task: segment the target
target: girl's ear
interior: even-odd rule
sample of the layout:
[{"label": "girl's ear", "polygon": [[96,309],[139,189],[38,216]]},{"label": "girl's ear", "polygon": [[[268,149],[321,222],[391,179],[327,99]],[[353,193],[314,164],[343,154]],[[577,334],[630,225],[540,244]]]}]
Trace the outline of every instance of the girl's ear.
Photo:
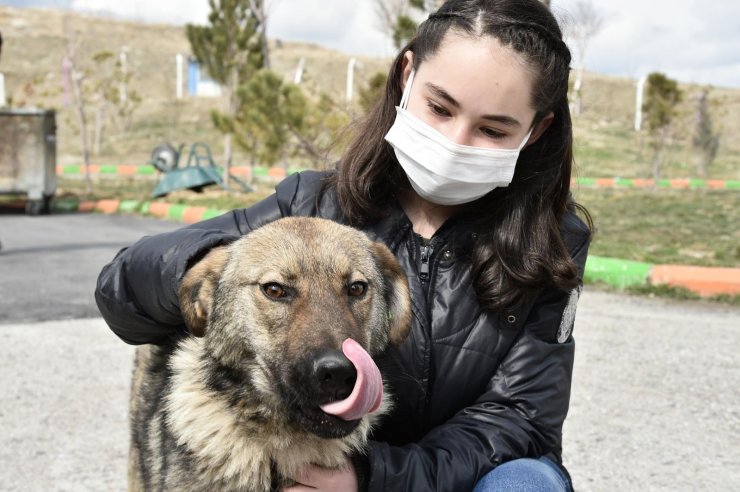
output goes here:
[{"label": "girl's ear", "polygon": [[554,119],[554,114],[555,113],[551,112],[543,118],[535,127],[532,132],[525,146],[526,147],[536,142],[546,130],[550,125]]},{"label": "girl's ear", "polygon": [[403,68],[402,73],[401,88],[402,92],[405,88],[409,78],[411,72],[413,68],[413,52],[409,50],[404,53]]},{"label": "girl's ear", "polygon": [[208,322],[208,317],[212,311],[213,297],[221,275],[228,259],[228,253],[227,246],[220,246],[213,249],[187,271],[180,285],[179,291],[180,305],[186,326],[191,334],[198,337],[204,336]]},{"label": "girl's ear", "polygon": [[388,334],[390,342],[396,345],[401,345],[408,335],[410,330],[412,317],[410,296],[407,278],[396,258],[385,245],[378,243],[373,243],[374,253],[384,279],[385,297],[389,327]]}]

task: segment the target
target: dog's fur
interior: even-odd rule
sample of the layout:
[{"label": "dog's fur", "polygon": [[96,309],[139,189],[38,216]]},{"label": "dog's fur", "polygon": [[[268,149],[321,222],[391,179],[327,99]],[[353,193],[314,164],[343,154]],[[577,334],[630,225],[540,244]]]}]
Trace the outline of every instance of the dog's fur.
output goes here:
[{"label": "dog's fur", "polygon": [[[310,463],[329,468],[343,465],[346,455],[363,448],[373,421],[390,407],[386,396],[379,410],[356,421],[345,421],[322,412],[318,406],[328,402],[311,389],[317,384],[310,380],[311,364],[324,353],[341,354],[342,341],[352,337],[373,356],[384,350],[389,343],[402,343],[409,331],[411,312],[406,278],[392,253],[360,232],[323,219],[285,218],[259,228],[230,245],[214,249],[189,269],[180,286],[181,309],[192,336],[172,345],[139,347],[136,356],[131,398],[131,444],[129,464],[129,490],[223,490],[258,491],[278,489],[302,467]],[[367,285],[364,294],[358,295],[356,285]]]}]

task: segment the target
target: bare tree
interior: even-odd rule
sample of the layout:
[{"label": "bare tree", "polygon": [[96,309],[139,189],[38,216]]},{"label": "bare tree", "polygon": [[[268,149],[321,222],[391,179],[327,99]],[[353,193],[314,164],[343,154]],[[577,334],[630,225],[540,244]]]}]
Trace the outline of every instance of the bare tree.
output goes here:
[{"label": "bare tree", "polygon": [[375,9],[379,30],[390,39],[392,39],[400,16],[405,14],[408,6],[408,0],[374,0]]},{"label": "bare tree", "polygon": [[709,109],[708,94],[708,89],[705,88],[700,91],[696,98],[697,102],[695,114],[695,126],[692,140],[692,144],[695,155],[698,175],[701,177],[706,177],[708,173],[708,168],[715,159],[719,146],[719,134],[713,130],[713,126]]},{"label": "bare tree", "polygon": [[588,45],[591,40],[599,31],[603,24],[603,18],[594,6],[591,0],[579,0],[575,5],[575,9],[572,16],[571,23],[567,29],[567,35],[572,41],[572,46],[575,52],[578,63],[576,74],[576,78],[573,86],[572,101],[574,114],[580,115],[582,107],[582,91],[583,79],[586,63],[586,53]]},{"label": "bare tree", "polygon": [[73,30],[69,25],[69,18],[65,17],[63,21],[63,30],[67,39],[67,43],[65,57],[63,63],[65,67],[65,71],[69,76],[69,81],[78,118],[80,129],[86,184],[86,190],[88,194],[92,192],[92,182],[90,174],[90,153],[88,135],[87,100],[85,92],[85,85],[88,75],[81,66],[78,59],[78,55],[81,44],[80,38],[75,35]]}]

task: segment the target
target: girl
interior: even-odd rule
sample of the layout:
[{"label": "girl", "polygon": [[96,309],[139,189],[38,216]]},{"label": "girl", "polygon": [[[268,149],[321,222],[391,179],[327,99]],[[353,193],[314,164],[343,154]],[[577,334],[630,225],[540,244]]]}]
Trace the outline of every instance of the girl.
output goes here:
[{"label": "girl", "polygon": [[399,53],[392,66],[384,96],[363,123],[335,172],[308,172],[289,177],[278,186],[275,194],[257,205],[163,235],[143,239],[120,253],[101,273],[95,298],[109,326],[127,343],[162,343],[173,337],[186,336],[176,294],[182,274],[214,246],[224,244],[268,222],[287,215],[318,216],[358,227],[393,250],[409,278],[414,314],[412,332],[403,346],[389,350],[378,363],[396,401],[393,413],[374,431],[367,455],[350,457],[342,470],[305,469],[291,490],[453,491],[470,490],[571,490],[571,482],[561,462],[561,431],[568,408],[574,348],[571,332],[591,230],[577,217],[569,193],[572,159],[572,131],[567,98],[570,55],[552,13],[537,0],[450,0],[419,27],[416,37]]}]

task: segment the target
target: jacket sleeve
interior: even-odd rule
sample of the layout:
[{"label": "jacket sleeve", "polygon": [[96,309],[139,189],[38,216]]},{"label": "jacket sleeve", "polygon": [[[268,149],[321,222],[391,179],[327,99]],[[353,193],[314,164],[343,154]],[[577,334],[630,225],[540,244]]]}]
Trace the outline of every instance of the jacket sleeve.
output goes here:
[{"label": "jacket sleeve", "polygon": [[181,280],[189,266],[215,246],[229,243],[252,230],[266,223],[291,214],[297,198],[306,201],[310,198],[298,192],[301,175],[293,175],[282,182],[276,189],[276,193],[248,209],[235,210],[218,217],[171,232],[142,238],[131,246],[120,251],[111,262],[103,268],[99,276],[95,293],[96,302],[103,318],[116,335],[129,344],[160,344],[186,333],[180,310],[177,292]]},{"label": "jacket sleeve", "polygon": [[[523,327],[484,391],[472,405],[463,409],[445,423],[429,431],[420,441],[399,447],[380,442],[371,442],[369,456],[371,472],[368,491],[448,491],[471,490],[483,475],[501,463],[518,458],[551,455],[557,462],[561,453],[562,426],[568,410],[575,344],[570,334],[573,325],[575,304],[581,288],[569,293],[550,289],[541,294],[531,309]],[[587,254],[588,235],[570,251],[582,274]]]}]

